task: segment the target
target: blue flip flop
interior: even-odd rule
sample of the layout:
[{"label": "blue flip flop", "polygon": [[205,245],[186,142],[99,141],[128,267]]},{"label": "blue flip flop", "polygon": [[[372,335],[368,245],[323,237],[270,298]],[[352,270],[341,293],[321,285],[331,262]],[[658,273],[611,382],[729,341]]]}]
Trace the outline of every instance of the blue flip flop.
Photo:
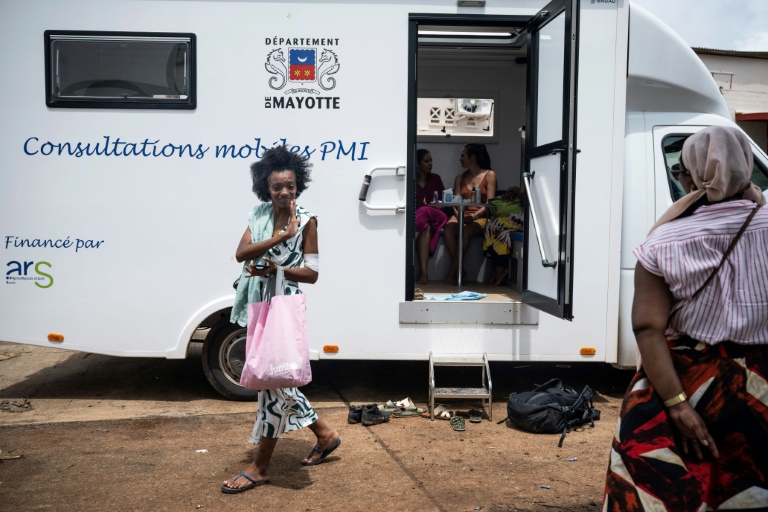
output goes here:
[{"label": "blue flip flop", "polygon": [[231,494],[235,494],[244,492],[254,488],[258,486],[265,485],[269,483],[269,479],[256,481],[243,472],[241,472],[233,479],[233,481],[241,477],[242,477],[251,482],[251,483],[243,487],[237,488],[228,487],[226,484],[222,484],[221,489],[222,493]]},{"label": "blue flip flop", "polygon": [[336,449],[341,443],[340,437],[337,437],[335,441],[325,449],[320,449],[315,445],[312,450],[306,458],[309,459],[316,451],[322,455],[317,459],[310,462],[306,462],[302,459],[302,465],[307,466],[313,466],[322,463],[326,457]]}]

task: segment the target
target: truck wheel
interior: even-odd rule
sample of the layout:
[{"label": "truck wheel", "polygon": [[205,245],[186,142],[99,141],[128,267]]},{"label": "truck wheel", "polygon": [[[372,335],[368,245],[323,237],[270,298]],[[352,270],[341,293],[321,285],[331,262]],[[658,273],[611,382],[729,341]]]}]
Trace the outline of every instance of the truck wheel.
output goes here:
[{"label": "truck wheel", "polygon": [[257,400],[258,391],[246,389],[239,384],[240,377],[245,361],[246,335],[246,329],[230,322],[218,328],[208,336],[203,346],[202,360],[204,373],[207,379],[215,390],[225,397],[232,400],[246,401]]}]

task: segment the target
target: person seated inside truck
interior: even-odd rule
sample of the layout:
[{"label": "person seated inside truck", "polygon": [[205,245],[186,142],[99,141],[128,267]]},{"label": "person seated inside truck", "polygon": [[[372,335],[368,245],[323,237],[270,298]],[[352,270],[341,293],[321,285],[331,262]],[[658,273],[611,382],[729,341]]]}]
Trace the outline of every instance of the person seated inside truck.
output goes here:
[{"label": "person seated inside truck", "polygon": [[483,248],[483,252],[492,260],[494,267],[494,274],[486,284],[500,285],[508,275],[510,256],[512,252],[513,233],[524,231],[524,193],[520,187],[510,187],[499,197],[489,200],[490,217],[486,223]]},{"label": "person seated inside truck", "polygon": [[420,275],[417,284],[428,284],[427,266],[429,257],[433,255],[438,244],[441,232],[448,219],[446,213],[442,210],[428,205],[440,199],[445,188],[441,177],[437,174],[432,172],[433,162],[430,152],[425,149],[417,149],[417,158],[416,199],[415,229],[415,235],[420,271]]},{"label": "person seated inside truck", "polygon": [[[460,164],[466,169],[455,177],[453,190],[466,202],[472,199],[473,190],[477,187],[480,191],[480,202],[485,203],[494,198],[496,194],[497,181],[495,172],[491,168],[491,159],[484,144],[469,143],[463,148],[460,158]],[[462,246],[465,251],[470,239],[484,234],[486,207],[470,207],[464,210],[463,219],[458,219],[458,210],[454,207],[453,215],[448,221],[445,226],[444,234],[446,246],[452,259],[452,264],[444,284],[452,285],[456,284],[458,265],[458,221],[464,222]]]}]

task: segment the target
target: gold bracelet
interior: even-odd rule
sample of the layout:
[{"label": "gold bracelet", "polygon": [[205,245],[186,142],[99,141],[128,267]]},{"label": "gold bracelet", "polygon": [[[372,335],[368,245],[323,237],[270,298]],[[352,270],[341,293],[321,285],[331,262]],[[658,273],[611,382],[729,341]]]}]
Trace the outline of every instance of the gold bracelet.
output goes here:
[{"label": "gold bracelet", "polygon": [[681,392],[680,394],[674,397],[664,401],[663,402],[664,407],[669,408],[674,406],[687,400],[687,396],[685,392]]}]

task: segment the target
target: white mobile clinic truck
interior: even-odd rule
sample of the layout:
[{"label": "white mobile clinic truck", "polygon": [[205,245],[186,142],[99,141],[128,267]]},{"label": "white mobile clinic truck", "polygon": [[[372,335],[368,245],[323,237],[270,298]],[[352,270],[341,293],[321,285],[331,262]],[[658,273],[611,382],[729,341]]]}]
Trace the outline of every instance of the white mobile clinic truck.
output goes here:
[{"label": "white mobile clinic truck", "polygon": [[[0,340],[127,357],[185,358],[191,343],[204,342],[203,367],[214,388],[233,399],[250,395],[237,384],[245,331],[229,323],[234,281],[242,269],[233,256],[255,199],[248,167],[269,147],[286,143],[313,163],[312,184],[298,201],[318,216],[321,263],[319,283],[305,286],[311,358],[320,359],[428,360],[430,354],[486,354],[491,361],[598,361],[626,367],[634,364],[634,341],[629,324],[634,262],[631,250],[680,191],[670,172],[685,137],[708,124],[730,125],[726,104],[707,70],[686,44],[650,14],[624,0],[357,1],[93,0],[0,0],[2,134],[0,141],[0,260],[5,276],[0,293]],[[415,149],[427,147],[446,186],[460,170],[458,153],[467,142],[486,143],[501,189],[525,182],[529,196],[526,229],[513,257],[512,285],[491,290],[478,283],[490,271],[475,240],[465,255],[466,277],[461,290],[489,292],[482,302],[413,300],[418,274],[414,245]],[[437,266],[446,259],[441,243],[425,293],[445,292]],[[755,179],[765,188],[767,157],[755,146]]]}]

